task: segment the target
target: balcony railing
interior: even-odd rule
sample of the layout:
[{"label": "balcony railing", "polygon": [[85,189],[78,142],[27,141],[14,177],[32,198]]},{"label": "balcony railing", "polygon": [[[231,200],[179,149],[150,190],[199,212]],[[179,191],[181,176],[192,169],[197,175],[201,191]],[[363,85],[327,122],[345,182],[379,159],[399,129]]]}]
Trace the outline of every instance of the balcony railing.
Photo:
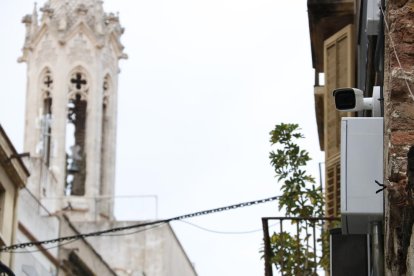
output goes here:
[{"label": "balcony railing", "polygon": [[[262,220],[264,239],[264,248],[265,276],[273,276],[273,267],[283,276],[292,275],[315,275],[324,274],[323,269],[321,265],[321,261],[324,255],[323,250],[327,248],[324,244],[328,242],[327,238],[324,234],[327,225],[340,220],[339,218],[315,217],[263,217]],[[276,221],[277,228],[272,230],[273,232],[270,236],[269,221]],[[287,266],[292,266],[292,260],[295,259],[304,263],[297,263],[297,267],[289,270]],[[277,246],[273,241],[277,240]],[[286,272],[293,270],[297,272]]]}]

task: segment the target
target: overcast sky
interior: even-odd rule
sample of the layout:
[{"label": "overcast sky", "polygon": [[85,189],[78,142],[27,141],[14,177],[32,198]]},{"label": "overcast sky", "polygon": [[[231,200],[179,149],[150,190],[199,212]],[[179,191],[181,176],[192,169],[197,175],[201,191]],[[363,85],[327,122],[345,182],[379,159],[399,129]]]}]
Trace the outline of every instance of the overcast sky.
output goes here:
[{"label": "overcast sky", "polygon": [[[323,156],[319,150],[314,112],[313,79],[306,1],[246,0],[159,0],[145,1],[107,0],[104,5],[105,11],[120,12],[121,23],[126,31],[121,39],[130,58],[120,64],[116,195],[156,195],[157,199],[137,197],[133,200],[118,200],[117,217],[121,219],[155,218],[158,209],[158,218],[165,218],[193,212],[277,195],[278,191],[272,168],[269,163],[268,154],[270,150],[269,133],[275,125],[282,122],[299,123],[307,139],[304,145],[314,158],[310,168],[314,174],[318,174],[318,162],[323,162]],[[181,222],[173,222],[172,226],[200,276],[263,275],[264,266],[259,253],[262,246],[262,231],[246,234],[221,234],[209,232]],[[20,23],[22,17],[33,10],[33,0],[16,0],[1,2],[0,28],[3,38],[0,47],[0,80],[2,84],[0,107],[0,121],[18,150],[22,151],[26,78],[26,65],[17,63],[24,40],[24,25]],[[276,202],[193,219],[188,221],[202,227],[221,232],[242,232],[261,229],[261,217],[279,215]],[[45,1],[39,1],[41,7]]]}]

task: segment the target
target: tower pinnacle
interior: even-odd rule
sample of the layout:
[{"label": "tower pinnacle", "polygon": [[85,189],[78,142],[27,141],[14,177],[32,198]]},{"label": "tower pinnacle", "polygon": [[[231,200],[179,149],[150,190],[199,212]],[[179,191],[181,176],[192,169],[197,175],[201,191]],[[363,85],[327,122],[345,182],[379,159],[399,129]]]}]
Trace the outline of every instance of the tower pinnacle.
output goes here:
[{"label": "tower pinnacle", "polygon": [[31,153],[34,171],[40,175],[32,175],[28,185],[32,192],[42,198],[45,204],[52,212],[61,210],[70,205],[72,207],[71,216],[73,220],[93,220],[112,217],[115,174],[115,152],[116,134],[118,65],[119,59],[126,58],[120,40],[123,30],[116,15],[104,13],[101,0],[49,0],[39,9],[42,13],[39,23],[36,4],[32,14],[24,17],[23,22],[26,26],[26,33],[22,56],[19,60],[28,63],[28,75],[25,136],[25,149]]}]

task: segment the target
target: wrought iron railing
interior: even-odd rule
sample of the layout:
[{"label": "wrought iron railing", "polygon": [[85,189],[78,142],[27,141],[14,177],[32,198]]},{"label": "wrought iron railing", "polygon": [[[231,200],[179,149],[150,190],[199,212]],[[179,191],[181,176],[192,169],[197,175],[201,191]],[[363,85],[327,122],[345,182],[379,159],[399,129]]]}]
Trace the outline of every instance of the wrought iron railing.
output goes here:
[{"label": "wrought iron railing", "polygon": [[[263,217],[262,220],[264,239],[264,250],[265,276],[273,276],[273,266],[282,276],[294,273],[286,273],[287,260],[290,258],[299,257],[295,260],[300,260],[299,256],[305,259],[306,264],[298,264],[305,268],[300,275],[317,275],[322,272],[321,261],[323,257],[323,248],[326,248],[323,243],[328,241],[324,234],[325,229],[328,229],[327,224],[340,220],[339,218],[325,217]],[[285,251],[291,254],[296,254],[296,256],[276,256],[276,254],[283,253],[279,249],[283,250],[283,239],[286,238],[286,246],[292,246],[292,240],[288,241],[286,237],[294,237],[294,249]],[[271,235],[269,230],[269,221],[277,221],[276,225],[278,225]],[[279,245],[277,250],[272,242],[272,238],[277,236]],[[302,250],[306,250],[308,254],[304,255]]]}]

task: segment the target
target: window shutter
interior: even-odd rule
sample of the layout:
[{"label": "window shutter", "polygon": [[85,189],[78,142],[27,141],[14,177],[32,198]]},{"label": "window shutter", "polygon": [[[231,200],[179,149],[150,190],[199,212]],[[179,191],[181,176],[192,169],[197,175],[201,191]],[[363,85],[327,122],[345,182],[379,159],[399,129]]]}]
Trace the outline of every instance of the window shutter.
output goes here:
[{"label": "window shutter", "polygon": [[325,192],[326,200],[326,217],[336,217],[340,215],[340,157],[338,153],[335,158],[331,158],[326,164],[326,188]]},{"label": "window shutter", "polygon": [[337,112],[335,106],[332,91],[337,88],[348,87],[353,87],[354,83],[354,62],[352,25],[348,25],[324,41],[324,61],[325,83],[324,108],[324,130],[325,170],[326,212],[326,216],[338,216],[340,212],[340,131],[341,117],[353,115],[351,113]]}]

